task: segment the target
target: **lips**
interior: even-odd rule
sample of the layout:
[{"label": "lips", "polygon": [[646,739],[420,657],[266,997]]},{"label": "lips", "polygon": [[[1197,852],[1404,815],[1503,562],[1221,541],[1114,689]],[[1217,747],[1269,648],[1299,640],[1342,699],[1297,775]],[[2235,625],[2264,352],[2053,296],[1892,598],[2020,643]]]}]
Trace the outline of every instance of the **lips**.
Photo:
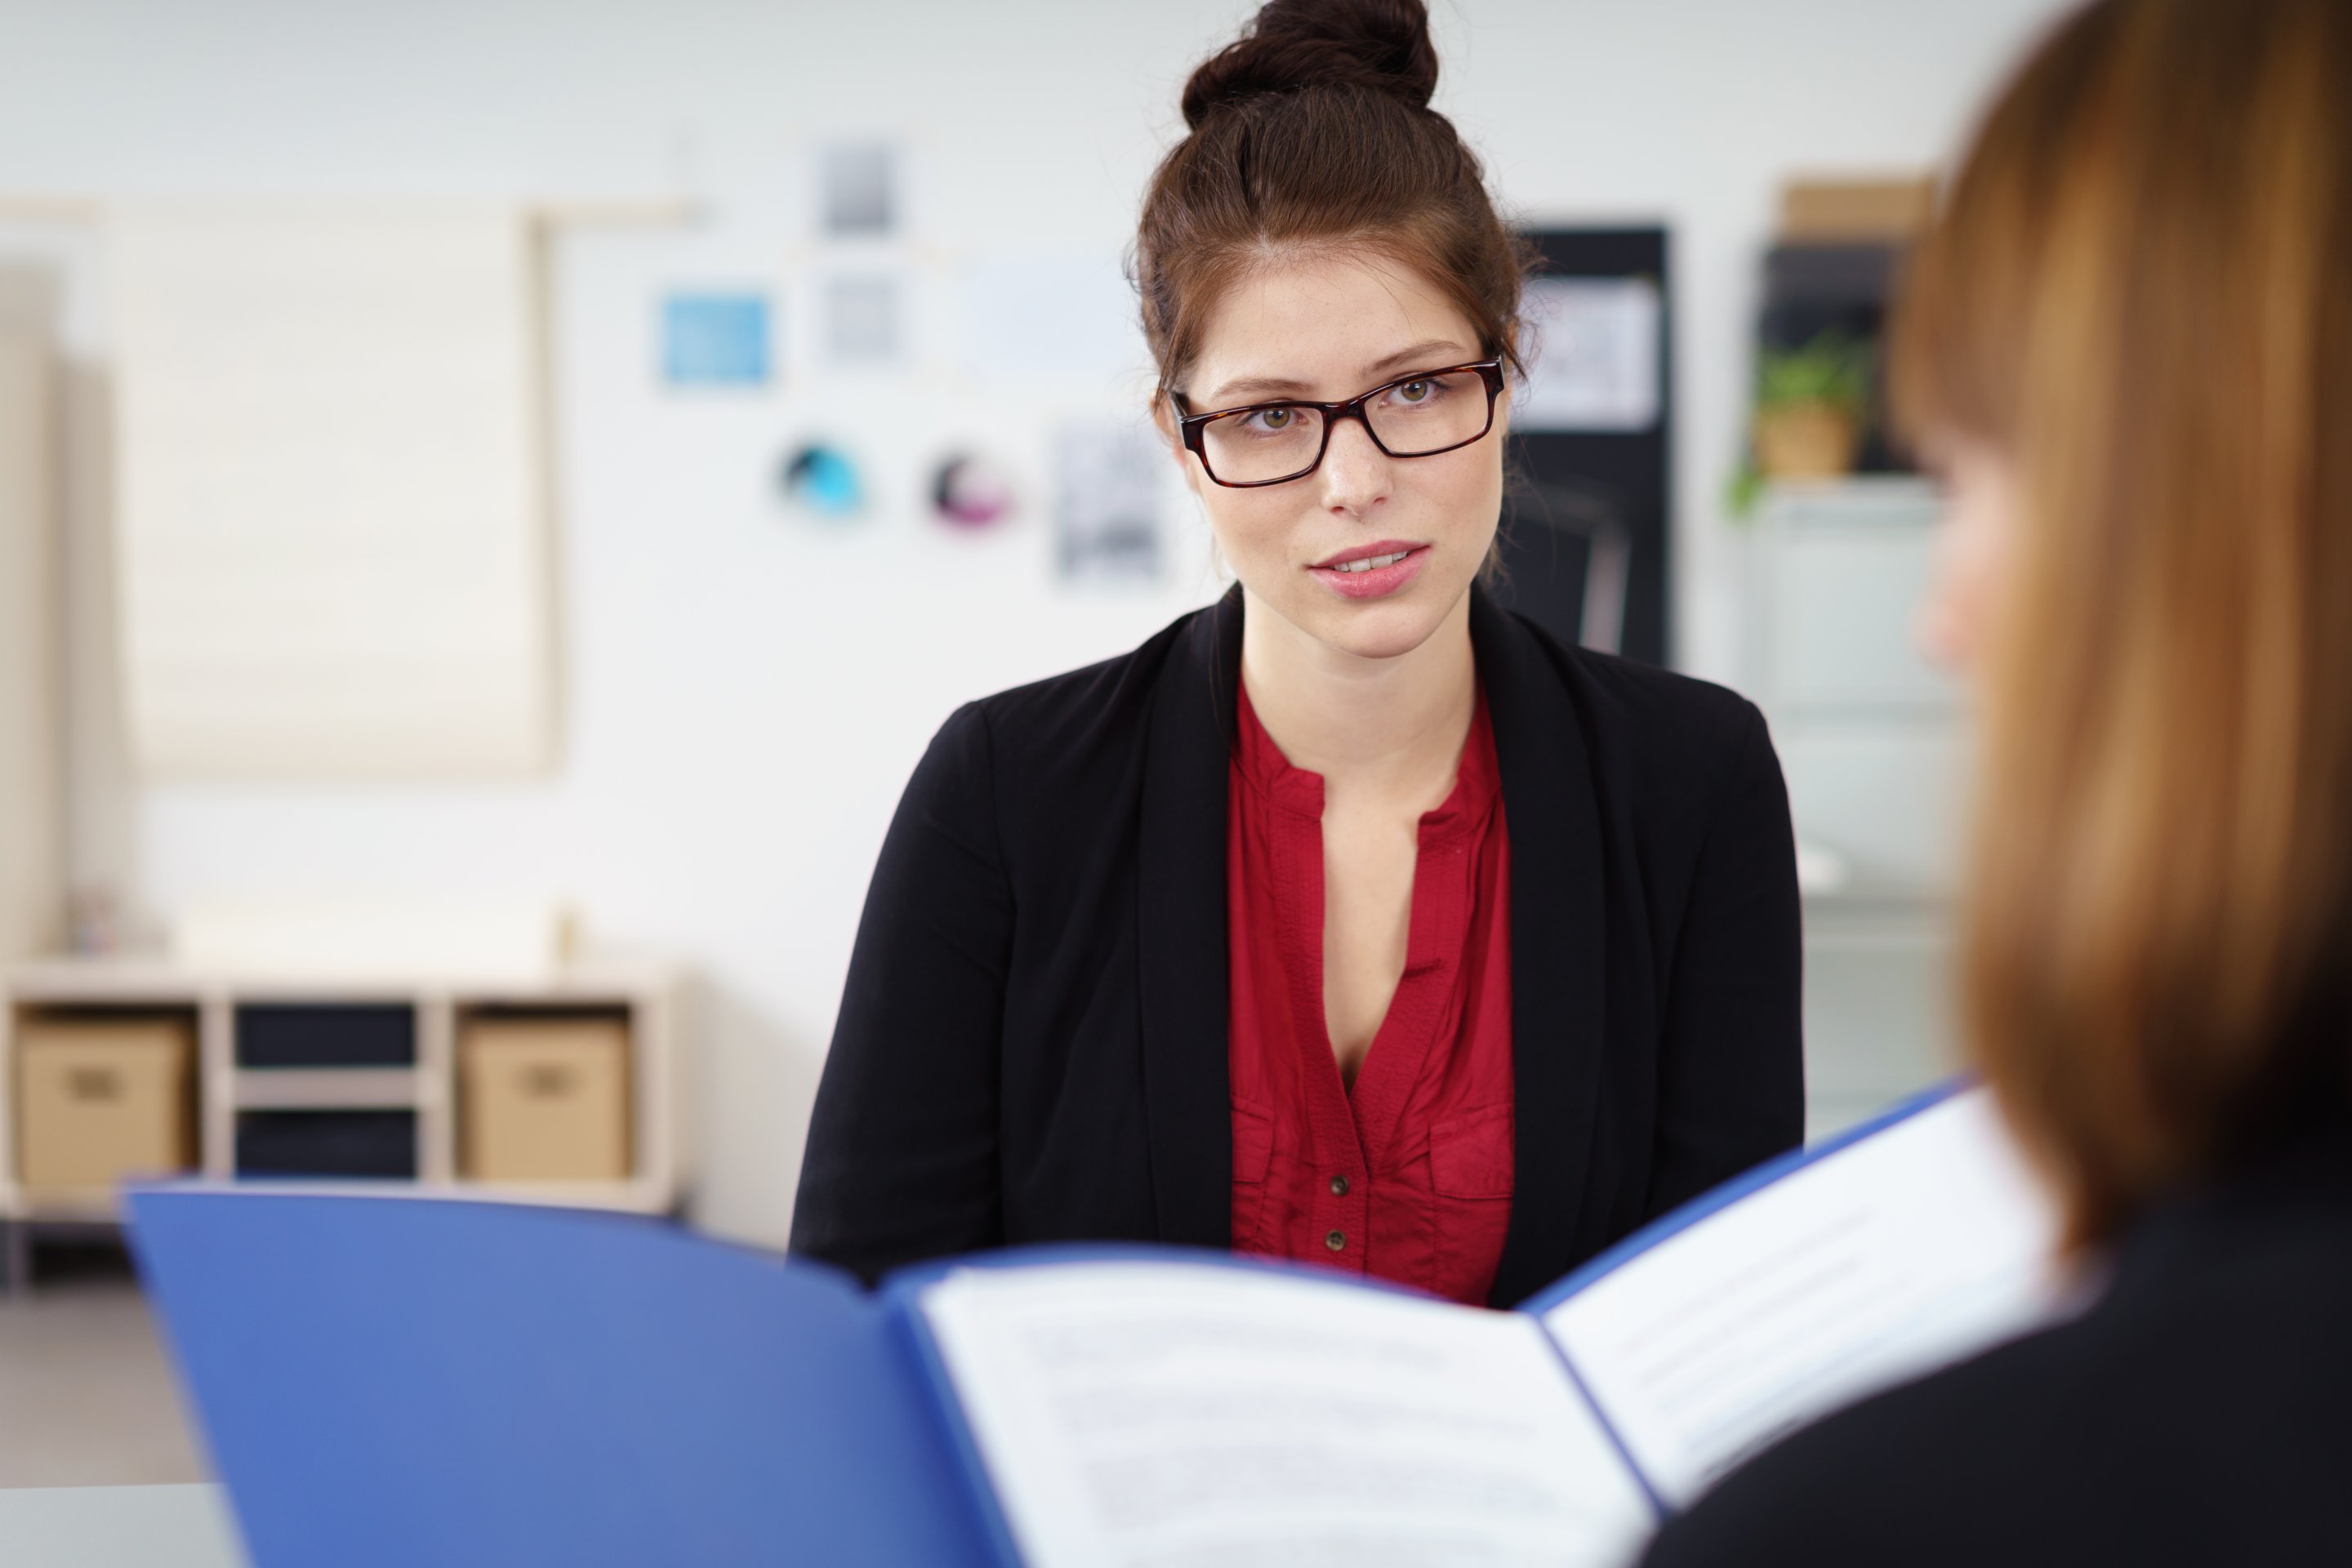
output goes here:
[{"label": "lips", "polygon": [[1351,573],[1358,573],[1387,567],[1405,559],[1409,552],[1401,551],[1391,553],[1357,558],[1346,563],[1330,565],[1326,569]]},{"label": "lips", "polygon": [[1363,569],[1359,563],[1376,562],[1383,565],[1391,563],[1389,558],[1401,557],[1424,546],[1400,541],[1379,541],[1343,550],[1315,564],[1310,570],[1323,570],[1346,568]]},{"label": "lips", "polygon": [[1338,595],[1353,600],[1381,598],[1399,591],[1418,575],[1429,554],[1429,546],[1394,541],[1381,541],[1340,552],[1308,568],[1309,574]]}]

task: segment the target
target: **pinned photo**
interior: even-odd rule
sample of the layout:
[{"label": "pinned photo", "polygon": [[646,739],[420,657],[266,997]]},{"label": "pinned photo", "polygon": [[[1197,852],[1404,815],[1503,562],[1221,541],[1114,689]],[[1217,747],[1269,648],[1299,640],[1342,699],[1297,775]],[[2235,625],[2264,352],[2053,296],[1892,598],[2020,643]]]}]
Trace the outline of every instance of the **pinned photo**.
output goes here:
[{"label": "pinned photo", "polygon": [[897,151],[887,142],[841,143],[824,150],[821,162],[822,228],[828,237],[875,237],[891,235],[898,227]]},{"label": "pinned photo", "polygon": [[1055,443],[1055,554],[1058,575],[1074,584],[1147,584],[1159,579],[1162,552],[1161,465],[1167,461],[1166,452],[1150,430],[1128,424],[1080,423],[1063,426]]},{"label": "pinned photo", "polygon": [[663,375],[671,385],[763,386],[771,376],[771,317],[768,298],[759,293],[678,293],[667,297],[662,307]]}]

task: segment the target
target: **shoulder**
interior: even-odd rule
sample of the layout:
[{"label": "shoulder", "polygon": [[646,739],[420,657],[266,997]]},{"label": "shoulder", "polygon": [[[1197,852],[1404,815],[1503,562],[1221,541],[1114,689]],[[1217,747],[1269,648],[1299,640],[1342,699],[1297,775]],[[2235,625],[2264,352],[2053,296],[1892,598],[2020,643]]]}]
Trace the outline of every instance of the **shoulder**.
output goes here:
[{"label": "shoulder", "polygon": [[2064,1455],[2080,1435],[2058,1436],[2079,1404],[2078,1330],[2062,1329],[2012,1345],[1855,1405],[1791,1436],[1746,1464],[1660,1533],[1643,1568],[1690,1568],[1731,1563],[1832,1568],[1843,1563],[1979,1562],[1991,1542],[2045,1533],[2057,1524],[2067,1497],[2079,1495]]},{"label": "shoulder", "polygon": [[977,717],[1002,743],[1062,750],[1143,722],[1158,682],[1194,624],[1211,612],[1204,609],[1186,613],[1134,649],[1097,662],[987,696],[967,705],[965,711]]},{"label": "shoulder", "polygon": [[1172,665],[1198,654],[1192,645],[1214,606],[1186,613],[1128,653],[969,701],[950,714],[934,739],[921,771],[965,786],[986,780],[1030,796],[1101,785],[1107,775],[1129,770],[1139,760],[1155,693]]},{"label": "shoulder", "polygon": [[1565,644],[1543,628],[1513,612],[1496,616],[1487,644],[1518,675],[1552,687],[1563,696],[1605,793],[1673,819],[1706,817],[1737,794],[1779,795],[1781,780],[1766,722],[1754,702],[1724,686],[1641,662]]},{"label": "shoulder", "polygon": [[1499,656],[1517,665],[1534,665],[1564,689],[1588,727],[1608,740],[1685,756],[1696,753],[1719,754],[1727,746],[1739,746],[1763,729],[1761,714],[1748,699],[1722,685],[1635,660],[1563,643],[1549,630],[1516,612],[1496,609],[1498,634],[1488,639]]},{"label": "shoulder", "polygon": [[[1660,1534],[1646,1568],[1700,1568],[1706,1564],[2009,1563],[2012,1568],[2094,1562],[2350,1561],[2352,1527],[2319,1500],[2352,1460],[2352,1439],[2339,1413],[2352,1398],[2352,1357],[2341,1348],[2340,1323],[2351,1302],[2340,1280],[2305,1273],[2288,1304],[2238,1281],[2215,1280],[2092,1311],[1833,1415],[1756,1458]],[[2305,1550],[2325,1536],[2326,1556]]]},{"label": "shoulder", "polygon": [[1595,729],[1669,763],[1727,758],[1764,737],[1764,721],[1756,705],[1734,690],[1707,680],[1584,648],[1561,647],[1555,642],[1564,678]]}]

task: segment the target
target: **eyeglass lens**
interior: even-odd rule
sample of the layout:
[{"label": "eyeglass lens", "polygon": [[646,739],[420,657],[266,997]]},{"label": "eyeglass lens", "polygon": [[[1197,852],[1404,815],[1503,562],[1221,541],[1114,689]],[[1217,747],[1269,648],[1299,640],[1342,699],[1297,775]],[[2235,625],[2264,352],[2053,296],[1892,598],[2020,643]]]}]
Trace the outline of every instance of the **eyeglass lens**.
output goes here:
[{"label": "eyeglass lens", "polygon": [[[1483,375],[1474,369],[1409,380],[1387,388],[1365,405],[1366,417],[1381,445],[1392,456],[1406,457],[1433,453],[1476,438],[1489,421],[1490,402]],[[1213,477],[1229,483],[1264,482],[1296,477],[1314,468],[1324,445],[1326,414],[1316,407],[1278,404],[1223,416],[1202,426],[1203,455]]]}]

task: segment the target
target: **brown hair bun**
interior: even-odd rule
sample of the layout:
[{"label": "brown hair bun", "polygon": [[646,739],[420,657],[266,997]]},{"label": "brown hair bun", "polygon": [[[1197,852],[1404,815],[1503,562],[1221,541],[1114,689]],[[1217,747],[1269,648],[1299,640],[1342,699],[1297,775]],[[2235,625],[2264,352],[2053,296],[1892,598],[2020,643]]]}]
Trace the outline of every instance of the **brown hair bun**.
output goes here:
[{"label": "brown hair bun", "polygon": [[1196,128],[1223,107],[1252,97],[1314,88],[1373,91],[1425,110],[1437,82],[1439,66],[1423,0],[1270,0],[1240,37],[1194,69],[1184,89],[1181,106],[1188,126]]},{"label": "brown hair bun", "polygon": [[1181,100],[1191,132],[1164,156],[1146,193],[1131,262],[1144,332],[1159,372],[1158,395],[1181,391],[1215,302],[1234,279],[1286,248],[1338,241],[1409,267],[1445,294],[1475,329],[1484,353],[1503,356],[1517,371],[1519,292],[1530,253],[1497,216],[1477,161],[1445,116],[1428,108],[1439,70],[1423,0],[1271,0],[1235,42],[1216,52],[1192,74]]}]

